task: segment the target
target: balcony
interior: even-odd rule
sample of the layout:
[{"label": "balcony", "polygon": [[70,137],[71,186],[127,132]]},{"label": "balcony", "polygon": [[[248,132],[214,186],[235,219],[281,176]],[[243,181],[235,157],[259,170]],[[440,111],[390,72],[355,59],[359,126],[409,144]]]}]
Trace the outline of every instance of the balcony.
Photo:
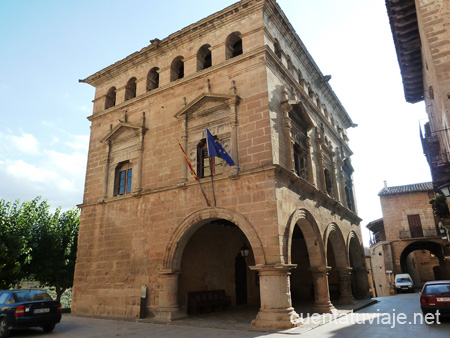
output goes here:
[{"label": "balcony", "polygon": [[403,230],[399,231],[399,238],[402,239],[422,238],[427,237],[434,237],[439,236],[439,235],[436,228],[424,228],[422,229],[423,233],[413,233],[412,234],[410,230]]}]

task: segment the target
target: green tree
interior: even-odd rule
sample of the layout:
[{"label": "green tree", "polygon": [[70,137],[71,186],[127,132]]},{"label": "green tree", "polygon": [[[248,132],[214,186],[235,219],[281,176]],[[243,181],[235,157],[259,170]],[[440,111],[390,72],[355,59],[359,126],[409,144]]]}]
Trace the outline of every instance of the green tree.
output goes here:
[{"label": "green tree", "polygon": [[32,279],[37,280],[46,286],[55,286],[58,301],[65,290],[73,285],[73,279],[77,248],[77,244],[80,216],[79,210],[76,208],[62,213],[60,208],[56,209],[55,213],[50,212],[50,207],[46,201],[41,201],[40,196],[33,200],[19,204],[18,200],[13,203],[0,199],[0,289],[12,287],[23,279]]},{"label": "green tree", "polygon": [[79,210],[76,208],[62,213],[59,207],[54,214],[47,212],[41,212],[43,217],[39,225],[32,227],[32,237],[30,254],[31,258],[27,265],[27,270],[35,279],[40,281],[42,285],[55,287],[58,301],[60,300],[62,293],[73,285],[73,280],[77,249],[77,244],[80,216]]},{"label": "green tree", "polygon": [[45,202],[40,202],[40,197],[28,202],[20,204],[18,200],[12,203],[0,198],[0,289],[9,288],[17,283],[26,277],[26,272],[24,268],[29,258],[31,235],[31,228],[38,216],[36,212],[38,204]]}]

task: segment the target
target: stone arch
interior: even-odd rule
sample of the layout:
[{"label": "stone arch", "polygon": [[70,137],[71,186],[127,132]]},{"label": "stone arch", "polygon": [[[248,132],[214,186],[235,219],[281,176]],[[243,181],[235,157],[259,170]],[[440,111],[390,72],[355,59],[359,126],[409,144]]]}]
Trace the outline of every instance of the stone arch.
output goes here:
[{"label": "stone arch", "polygon": [[336,260],[337,268],[349,267],[349,263],[348,259],[349,257],[345,239],[338,225],[334,223],[330,223],[326,228],[324,232],[323,239],[324,246],[325,250],[325,257],[327,253],[326,251],[328,246],[328,241],[331,240],[332,244],[333,252]]},{"label": "stone arch", "polygon": [[184,78],[184,57],[182,56],[177,56],[172,62],[170,70],[170,82],[180,79]]},{"label": "stone arch", "polygon": [[151,90],[159,88],[159,70],[161,70],[157,67],[153,67],[148,73],[147,78],[147,91],[151,91]]},{"label": "stone arch", "polygon": [[198,50],[197,55],[197,71],[199,71],[208,68],[212,66],[212,62],[211,45],[207,44],[205,44]]},{"label": "stone arch", "polygon": [[363,299],[364,298],[369,298],[369,288],[367,272],[365,261],[364,252],[362,247],[362,243],[359,238],[355,231],[351,231],[347,238],[347,243],[348,257],[349,263],[352,269],[352,287],[355,298]]},{"label": "stone arch", "polygon": [[125,87],[125,101],[129,100],[136,97],[137,87],[137,81],[136,77],[133,77],[129,79]]},{"label": "stone arch", "polygon": [[240,55],[243,54],[243,45],[242,41],[241,34],[240,32],[233,32],[227,37],[225,45],[226,45],[226,58],[227,60]]},{"label": "stone arch", "polygon": [[319,228],[312,214],[307,209],[301,208],[293,212],[288,221],[287,227],[286,227],[283,240],[283,258],[291,265],[291,258],[292,236],[296,225],[298,225],[303,233],[308,251],[310,264],[311,268],[314,268],[324,266],[326,261],[325,256],[324,244],[322,240],[322,236]]},{"label": "stone arch", "polygon": [[[357,251],[358,257],[357,262],[359,263],[358,265],[364,266],[364,257],[363,255],[364,253],[361,246],[362,246],[361,242],[358,236],[355,231],[352,230],[348,235],[347,238],[346,248],[347,248],[348,261],[350,264],[350,259],[351,246],[353,242],[351,241],[357,241],[358,245],[358,253]],[[353,246],[355,245],[354,243]]]},{"label": "stone arch", "polygon": [[238,213],[225,209],[213,207],[196,211],[187,217],[179,224],[169,240],[168,244],[165,251],[163,263],[163,269],[174,272],[179,271],[183,252],[191,236],[202,226],[213,220],[220,219],[224,219],[234,223],[244,234],[249,242],[254,255],[256,265],[265,265],[266,261],[262,243],[257,233],[252,225],[245,217]]},{"label": "stone arch", "polygon": [[407,273],[408,271],[406,263],[406,260],[409,254],[417,250],[427,250],[438,258],[440,264],[444,264],[445,258],[443,252],[443,248],[442,244],[438,241],[430,240],[421,240],[419,241],[415,241],[407,245],[402,251],[400,257],[400,264],[402,273]]},{"label": "stone arch", "polygon": [[116,87],[111,87],[108,91],[106,95],[105,102],[105,109],[108,109],[116,105]]}]

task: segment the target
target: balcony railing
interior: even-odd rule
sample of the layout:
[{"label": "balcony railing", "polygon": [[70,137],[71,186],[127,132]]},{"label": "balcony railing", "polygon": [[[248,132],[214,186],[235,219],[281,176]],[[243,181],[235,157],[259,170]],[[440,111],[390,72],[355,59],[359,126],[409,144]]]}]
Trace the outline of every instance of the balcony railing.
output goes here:
[{"label": "balcony railing", "polygon": [[427,237],[434,237],[439,235],[437,232],[436,228],[423,228],[423,236],[420,235],[422,234],[412,234],[410,230],[403,230],[399,231],[399,238],[402,239],[418,238]]}]

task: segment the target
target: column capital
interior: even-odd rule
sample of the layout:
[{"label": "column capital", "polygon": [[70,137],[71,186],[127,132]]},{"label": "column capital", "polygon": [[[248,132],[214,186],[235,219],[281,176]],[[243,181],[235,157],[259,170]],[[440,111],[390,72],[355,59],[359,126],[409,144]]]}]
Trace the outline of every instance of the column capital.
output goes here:
[{"label": "column capital", "polygon": [[321,266],[317,267],[310,267],[309,269],[312,273],[313,274],[323,274],[327,275],[328,273],[332,268],[329,266]]},{"label": "column capital", "polygon": [[265,274],[289,272],[292,269],[296,268],[297,264],[273,264],[269,265],[261,265],[249,266],[250,270],[258,271]]}]

